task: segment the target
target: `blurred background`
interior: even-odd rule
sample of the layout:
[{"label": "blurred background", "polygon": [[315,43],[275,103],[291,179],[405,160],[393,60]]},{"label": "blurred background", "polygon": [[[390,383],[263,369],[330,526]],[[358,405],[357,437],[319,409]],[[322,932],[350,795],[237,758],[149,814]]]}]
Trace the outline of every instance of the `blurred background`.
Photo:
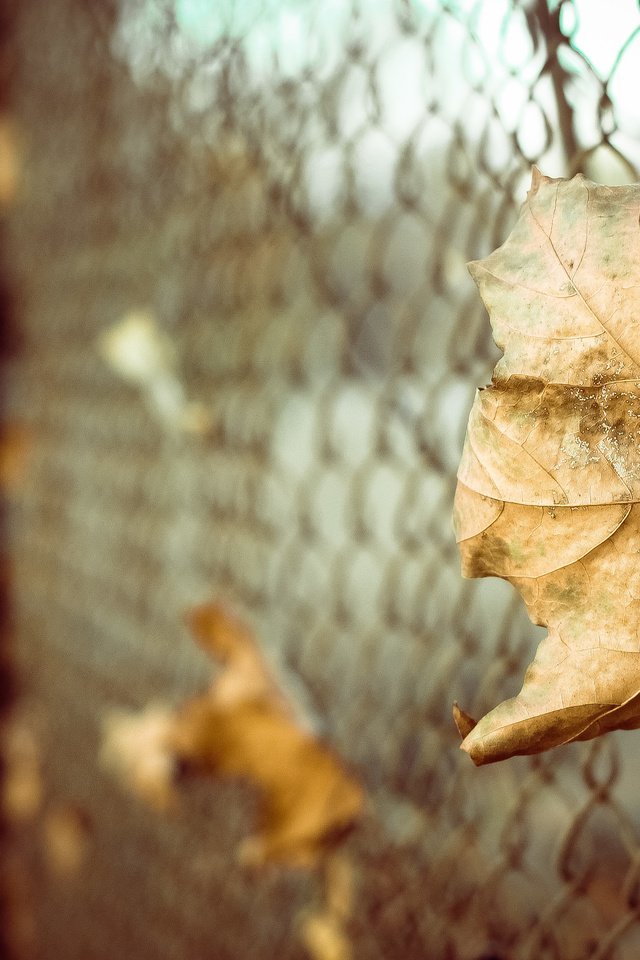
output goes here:
[{"label": "blurred background", "polygon": [[[640,957],[639,733],[627,733],[477,770],[460,751],[450,709],[454,699],[476,716],[515,692],[543,630],[529,624],[518,596],[503,581],[462,581],[451,523],[455,475],[474,389],[489,380],[497,356],[486,315],[465,265],[503,242],[525,197],[534,163],[550,176],[585,175],[609,185],[635,181],[640,160],[640,9],[633,0],[23,0],[4,3],[0,23],[0,310],[2,314],[2,629],[0,640],[3,782],[0,836],[0,940],[9,960],[305,960],[619,960]],[[321,896],[317,874],[275,866],[248,871],[236,854],[256,815],[252,783],[204,777],[184,782],[178,811],[160,816],[127,790],[101,760],[104,724],[114,710],[141,710],[152,701],[177,706],[209,683],[213,667],[184,628],[184,611],[209,598],[223,600],[249,624],[280,683],[367,792],[366,814],[342,845],[353,876],[340,936],[310,937],[304,919]]]}]

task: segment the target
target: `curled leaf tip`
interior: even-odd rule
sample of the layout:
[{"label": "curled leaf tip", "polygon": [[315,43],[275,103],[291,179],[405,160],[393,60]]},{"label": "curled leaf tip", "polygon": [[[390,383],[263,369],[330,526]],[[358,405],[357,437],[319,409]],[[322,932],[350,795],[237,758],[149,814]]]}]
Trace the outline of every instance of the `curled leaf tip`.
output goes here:
[{"label": "curled leaf tip", "polygon": [[467,262],[466,266],[469,273],[474,280],[475,280],[477,272],[481,263],[481,260],[473,260],[468,262]]},{"label": "curled leaf tip", "polygon": [[476,725],[476,721],[463,710],[459,706],[456,700],[454,701],[452,709],[453,718],[461,738],[464,740]]},{"label": "curled leaf tip", "polygon": [[541,185],[549,180],[536,165],[533,165],[532,170],[531,184],[529,194],[531,197],[536,193]]}]

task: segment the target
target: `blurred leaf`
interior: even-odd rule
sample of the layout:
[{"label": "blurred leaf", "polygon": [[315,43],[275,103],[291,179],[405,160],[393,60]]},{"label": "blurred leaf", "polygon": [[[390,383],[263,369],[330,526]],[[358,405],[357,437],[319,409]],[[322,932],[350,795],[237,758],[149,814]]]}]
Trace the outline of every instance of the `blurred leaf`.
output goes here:
[{"label": "blurred leaf", "polygon": [[275,860],[298,866],[313,867],[361,814],[364,797],[362,788],[347,772],[336,755],[297,723],[295,709],[274,682],[252,634],[219,606],[206,606],[192,612],[190,621],[201,642],[226,665],[208,693],[187,703],[176,715],[172,741],[178,757],[214,774],[244,778],[259,788],[262,799],[261,823],[258,832],[244,843],[240,855],[244,863],[256,865]]},{"label": "blurred leaf", "polygon": [[27,822],[37,817],[41,807],[43,796],[43,789],[40,745],[34,732],[26,722],[15,719],[3,728],[0,752],[3,766],[3,774],[0,795],[0,810],[10,823]]},{"label": "blurred leaf", "polygon": [[301,938],[313,960],[351,960],[352,954],[351,942],[346,929],[346,923],[352,914],[354,903],[354,874],[351,862],[344,853],[334,853],[324,861],[324,891],[323,902],[312,909],[304,909],[298,917]]},{"label": "blurred leaf", "polygon": [[341,839],[362,813],[364,798],[362,787],[345,769],[337,756],[307,730],[299,719],[297,707],[275,681],[252,633],[221,607],[209,604],[191,611],[186,620],[206,650],[223,666],[209,689],[174,711],[155,703],[139,714],[115,713],[106,719],[102,761],[135,793],[160,810],[174,806],[177,796],[174,781],[178,765],[219,776],[242,778],[258,788],[262,800],[259,830],[244,842],[238,856],[245,865],[259,866],[271,860],[309,868],[321,865],[327,852]]},{"label": "blurred leaf", "polygon": [[175,364],[175,352],[171,340],[160,329],[153,314],[149,311],[133,310],[124,316],[122,320],[111,327],[100,338],[100,349],[104,358],[116,372],[129,381],[143,385],[152,383],[159,378],[172,376]]},{"label": "blurred leaf", "polygon": [[225,667],[218,675],[209,692],[209,696],[218,706],[231,705],[241,701],[264,700],[270,702],[292,718],[296,715],[293,707],[274,679],[252,632],[221,606],[214,604],[205,604],[189,611],[185,619],[191,631],[206,652]]},{"label": "blurred leaf", "polygon": [[147,310],[132,310],[102,334],[98,343],[99,352],[112,370],[125,380],[139,387],[149,407],[166,427],[192,434],[205,435],[212,426],[212,416],[202,402],[187,399],[185,387],[178,377],[176,355],[173,341],[160,328],[153,313]]},{"label": "blurred leaf", "polygon": [[319,910],[307,914],[301,921],[301,934],[303,942],[314,960],[350,960],[352,954],[351,945],[344,932],[338,919],[329,912]]},{"label": "blurred leaf", "polygon": [[20,183],[22,167],[22,148],[20,135],[15,121],[9,115],[0,115],[0,208],[9,206],[15,201]]},{"label": "blurred leaf", "polygon": [[33,444],[32,434],[27,426],[18,422],[4,421],[0,428],[0,487],[5,494],[13,496],[19,493],[24,481]]},{"label": "blurred leaf", "polygon": [[150,703],[139,714],[122,711],[114,711],[105,718],[102,747],[100,757],[103,766],[116,775],[128,789],[157,809],[162,811],[174,808],[177,798],[173,783],[175,768],[175,762],[170,745],[174,717],[169,707],[156,703]]},{"label": "blurred leaf", "polygon": [[78,875],[86,861],[89,851],[90,825],[85,812],[79,807],[69,804],[63,804],[55,807],[48,812],[43,824],[44,838],[44,850],[48,866],[54,876],[61,880],[71,879]]}]

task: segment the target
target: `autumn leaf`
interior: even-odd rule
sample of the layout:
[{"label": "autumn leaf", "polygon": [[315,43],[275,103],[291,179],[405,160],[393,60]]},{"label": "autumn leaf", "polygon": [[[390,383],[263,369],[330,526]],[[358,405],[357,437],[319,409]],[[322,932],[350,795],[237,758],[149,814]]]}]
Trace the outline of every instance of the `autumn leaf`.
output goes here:
[{"label": "autumn leaf", "polygon": [[11,823],[27,822],[34,819],[39,813],[43,800],[42,761],[40,744],[32,727],[23,720],[15,719],[4,727],[0,741],[0,755],[3,767],[3,775],[0,792],[0,813]]},{"label": "autumn leaf", "polygon": [[270,670],[253,633],[221,606],[213,604],[196,608],[187,615],[188,624],[203,646],[222,666],[208,690],[174,710],[155,704],[135,715],[116,713],[107,718],[101,760],[134,792],[160,809],[169,809],[177,803],[176,774],[178,768],[246,780],[259,791],[261,806],[259,829],[243,843],[238,857],[247,866],[260,866],[271,861],[311,868],[322,865],[329,852],[361,816],[364,798],[362,787],[346,770],[337,756],[309,730],[299,717],[299,710],[278,684]]},{"label": "autumn leaf", "polygon": [[319,864],[326,852],[361,815],[364,797],[362,787],[349,775],[336,755],[297,721],[295,708],[274,681],[250,631],[231,616],[222,606],[209,605],[195,609],[188,619],[195,633],[208,650],[225,663],[225,668],[206,694],[195,698],[178,711],[171,740],[178,758],[217,775],[246,779],[259,789],[262,801],[260,830],[244,843],[240,857],[245,864],[260,865],[271,860],[309,868]]},{"label": "autumn leaf", "polygon": [[463,739],[461,746],[478,765],[543,750],[574,740],[590,739],[613,729],[640,727],[640,226],[640,186],[605,187],[578,176],[569,181],[544,177],[536,170],[518,221],[506,242],[487,258],[469,265],[488,310],[496,342],[503,352],[490,385],[476,393],[458,475],[454,521],[465,577],[500,576],[521,592],[532,621],[549,629],[526,673],[521,692],[489,712],[477,723],[456,705],[453,713]]},{"label": "autumn leaf", "polygon": [[296,919],[301,939],[305,946],[312,960],[351,960],[353,954],[351,941],[347,929],[354,907],[354,871],[351,862],[344,853],[336,852],[325,859],[323,875],[323,894],[321,902],[301,910]]},{"label": "autumn leaf", "polygon": [[224,667],[211,686],[208,697],[219,706],[230,706],[241,701],[266,700],[293,719],[297,716],[292,705],[284,694],[270,670],[252,632],[229,611],[217,604],[204,604],[189,611],[185,618],[188,627],[206,652]]},{"label": "autumn leaf", "polygon": [[90,821],[85,811],[76,805],[67,804],[56,806],[46,814],[43,824],[43,841],[45,858],[50,871],[57,880],[67,880],[77,876],[87,861],[90,845]]},{"label": "autumn leaf", "polygon": [[352,955],[351,944],[344,932],[342,925],[337,918],[327,911],[318,910],[308,913],[300,919],[301,938],[313,960],[351,960]]},{"label": "autumn leaf", "polygon": [[122,378],[140,389],[149,407],[165,426],[193,434],[206,435],[213,424],[210,413],[201,402],[187,399],[185,388],[178,376],[176,355],[173,342],[161,329],[153,313],[147,310],[132,310],[102,334],[98,342],[99,351],[106,363]]},{"label": "autumn leaf", "polygon": [[27,426],[21,423],[12,421],[5,421],[0,424],[0,489],[8,498],[17,496],[21,491],[26,477],[34,439],[32,432]]},{"label": "autumn leaf", "polygon": [[178,799],[174,784],[176,769],[176,760],[171,745],[174,717],[173,711],[165,704],[151,702],[142,710],[136,713],[118,710],[110,711],[103,721],[103,739],[100,751],[100,760],[103,767],[113,774],[133,793],[159,811],[175,809]]},{"label": "autumn leaf", "polygon": [[22,165],[23,143],[19,128],[13,118],[7,114],[0,114],[0,209],[8,207],[15,202],[19,189],[22,172]]}]

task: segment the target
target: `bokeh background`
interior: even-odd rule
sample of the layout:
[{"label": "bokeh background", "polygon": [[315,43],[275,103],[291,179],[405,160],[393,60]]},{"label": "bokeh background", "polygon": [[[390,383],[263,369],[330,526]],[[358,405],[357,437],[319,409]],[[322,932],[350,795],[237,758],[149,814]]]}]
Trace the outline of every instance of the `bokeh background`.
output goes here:
[{"label": "bokeh background", "polygon": [[[454,698],[475,716],[516,691],[542,631],[529,623],[516,594],[502,581],[463,582],[450,523],[455,475],[474,389],[489,380],[497,355],[484,309],[464,266],[505,240],[537,163],[551,177],[583,173],[609,185],[637,180],[640,161],[640,10],[632,0],[35,0],[5,1],[0,23],[0,306],[3,322],[3,628],[1,641],[4,790],[0,856],[3,953],[12,960],[379,960],[630,960],[640,955],[640,833],[638,732],[477,770],[460,751],[450,714]],[[315,728],[367,788],[367,815],[344,844],[356,877],[345,943],[311,949],[300,936],[300,919],[318,895],[316,876],[278,867],[248,872],[235,855],[256,814],[251,784],[206,778],[184,783],[179,812],[161,817],[127,792],[100,760],[104,720],[115,709],[140,709],[153,700],[176,705],[208,684],[212,668],[183,625],[184,610],[210,597],[224,599],[251,625],[278,677],[314,718]]]}]

